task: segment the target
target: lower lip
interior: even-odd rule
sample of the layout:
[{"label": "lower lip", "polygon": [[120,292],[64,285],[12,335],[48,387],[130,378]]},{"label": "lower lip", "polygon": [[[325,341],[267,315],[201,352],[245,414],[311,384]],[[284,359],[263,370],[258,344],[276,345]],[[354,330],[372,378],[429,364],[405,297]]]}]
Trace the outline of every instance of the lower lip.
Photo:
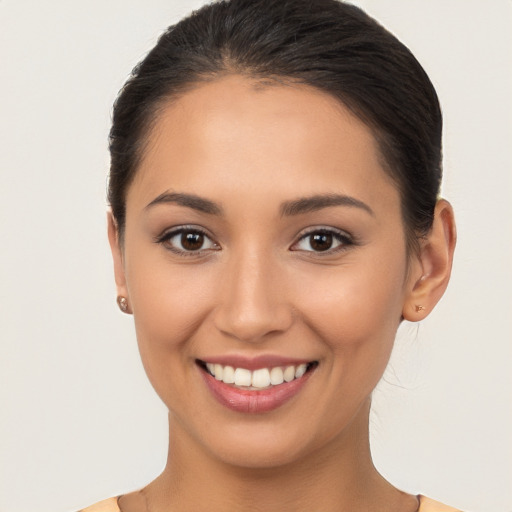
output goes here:
[{"label": "lower lip", "polygon": [[234,387],[216,379],[205,370],[199,369],[202,375],[206,384],[216,399],[224,406],[236,412],[251,413],[262,413],[271,411],[278,408],[299,393],[308,380],[313,370],[310,370],[301,377],[290,382],[273,386],[267,389],[259,390],[247,390]]}]

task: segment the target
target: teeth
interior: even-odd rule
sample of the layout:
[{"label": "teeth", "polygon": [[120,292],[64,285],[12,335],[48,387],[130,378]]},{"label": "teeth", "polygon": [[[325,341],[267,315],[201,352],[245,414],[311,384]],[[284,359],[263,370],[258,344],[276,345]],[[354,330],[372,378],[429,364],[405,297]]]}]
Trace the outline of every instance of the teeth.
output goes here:
[{"label": "teeth", "polygon": [[291,382],[295,377],[295,367],[293,366],[288,366],[284,371],[284,381],[289,382]]},{"label": "teeth", "polygon": [[223,375],[223,379],[222,379],[224,383],[231,384],[235,382],[235,371],[233,367],[229,366],[225,366],[224,368]]},{"label": "teeth", "polygon": [[250,386],[251,384],[252,378],[251,371],[243,368],[238,368],[235,370],[234,377],[234,381],[235,385],[240,386]]},{"label": "teeth", "polygon": [[270,377],[270,373],[268,369],[264,368],[263,369],[259,369],[252,372],[252,386],[258,388],[264,388],[269,386],[271,382]]},{"label": "teeth", "polygon": [[299,378],[303,376],[305,373],[307,369],[307,365],[306,364],[302,364],[298,366],[297,367],[295,371],[295,378]]},{"label": "teeth", "polygon": [[242,368],[234,368],[231,366],[224,366],[220,364],[206,363],[206,366],[210,374],[217,380],[222,381],[227,384],[233,384],[237,386],[250,387],[260,389],[266,388],[272,385],[279,385],[285,382],[290,382],[297,378],[301,378],[306,372],[308,368],[308,364],[302,364],[295,366],[263,368],[252,371]]},{"label": "teeth", "polygon": [[214,374],[216,379],[219,380],[223,380],[223,366],[219,364],[215,364],[214,369]]},{"label": "teeth", "polygon": [[284,381],[283,371],[281,367],[276,367],[271,369],[270,374],[270,381],[272,385],[278,385],[283,383]]}]

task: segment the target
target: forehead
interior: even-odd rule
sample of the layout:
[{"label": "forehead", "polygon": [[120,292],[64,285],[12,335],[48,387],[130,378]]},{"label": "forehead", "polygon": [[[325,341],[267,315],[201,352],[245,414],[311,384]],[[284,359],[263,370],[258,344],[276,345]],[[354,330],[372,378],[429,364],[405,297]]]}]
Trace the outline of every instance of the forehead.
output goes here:
[{"label": "forehead", "polygon": [[293,197],[315,193],[338,192],[365,197],[366,202],[381,194],[383,186],[395,188],[383,170],[376,142],[370,129],[350,112],[343,104],[329,94],[307,86],[279,84],[262,84],[240,76],[230,76],[198,86],[176,99],[170,101],[162,108],[148,137],[139,170],[127,198],[135,192],[139,200],[147,203],[166,190],[184,190],[202,195],[219,192],[225,195],[242,190],[265,193],[270,200],[271,190]]}]

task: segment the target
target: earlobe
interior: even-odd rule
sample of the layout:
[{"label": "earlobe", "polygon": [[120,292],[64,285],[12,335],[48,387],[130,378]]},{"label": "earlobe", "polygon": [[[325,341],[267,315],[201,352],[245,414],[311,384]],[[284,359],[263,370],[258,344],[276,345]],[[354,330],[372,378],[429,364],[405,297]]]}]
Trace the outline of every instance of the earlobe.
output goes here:
[{"label": "earlobe", "polygon": [[435,209],[433,226],[427,236],[421,241],[420,252],[418,259],[421,269],[420,276],[412,283],[402,311],[403,318],[410,321],[418,321],[423,319],[431,312],[446,290],[450,277],[456,240],[456,231],[453,210],[448,201],[442,199],[437,202]]},{"label": "earlobe", "polygon": [[[115,281],[117,290],[118,302],[119,304],[119,297],[125,298],[127,305],[129,305],[124,266],[124,261],[117,223],[111,211],[107,212],[108,233],[108,237],[113,259]],[[123,312],[130,313],[127,306],[126,309],[122,309]]]}]

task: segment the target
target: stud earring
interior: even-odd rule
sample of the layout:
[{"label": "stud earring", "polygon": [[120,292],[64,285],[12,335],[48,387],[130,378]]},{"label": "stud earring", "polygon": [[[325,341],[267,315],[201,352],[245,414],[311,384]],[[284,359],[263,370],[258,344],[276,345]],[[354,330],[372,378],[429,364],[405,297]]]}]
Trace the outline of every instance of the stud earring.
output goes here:
[{"label": "stud earring", "polygon": [[119,296],[118,295],[117,300],[118,305],[122,312],[127,313],[128,311],[128,301],[125,297],[121,296]]},{"label": "stud earring", "polygon": [[425,307],[421,305],[416,305],[415,308],[416,312],[419,312],[425,310]]}]

